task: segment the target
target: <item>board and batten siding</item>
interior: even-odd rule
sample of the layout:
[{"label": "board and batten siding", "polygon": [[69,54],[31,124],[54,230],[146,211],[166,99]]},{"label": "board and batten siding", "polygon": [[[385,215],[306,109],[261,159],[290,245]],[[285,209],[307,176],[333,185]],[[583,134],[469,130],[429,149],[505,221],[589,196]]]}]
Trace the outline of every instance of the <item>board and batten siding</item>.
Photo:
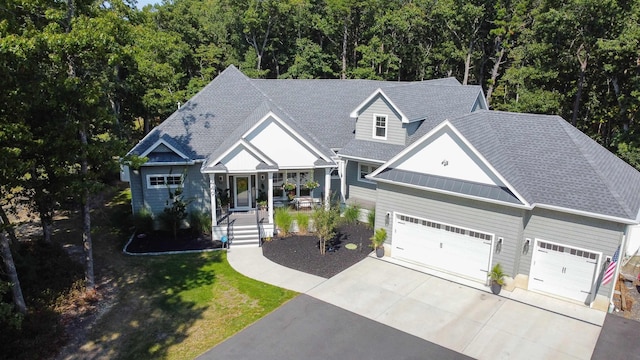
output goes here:
[{"label": "board and batten siding", "polygon": [[[376,210],[376,228],[386,228],[388,235],[387,243],[391,244],[394,211],[408,215],[453,225],[494,235],[494,247],[492,251],[492,266],[500,262],[507,274],[512,275],[516,272],[516,259],[519,254],[519,246],[522,233],[522,220],[523,210],[505,206],[483,202],[385,183],[378,183]],[[501,252],[495,253],[495,245],[499,236],[504,239]],[[386,212],[390,212],[390,219],[386,225]]]},{"label": "board and batten siding", "polygon": [[[358,117],[356,123],[356,131],[355,138],[357,139],[382,142],[392,144],[405,145],[407,134],[406,130],[403,126],[402,122],[398,113],[394,111],[384,98],[378,95],[370,103]],[[375,120],[374,115],[387,115],[387,123],[386,140],[373,137],[374,125]]]},{"label": "board and batten siding", "polygon": [[[602,272],[606,256],[612,256],[622,239],[625,229],[625,225],[609,221],[591,218],[544,209],[534,208],[526,218],[523,237],[532,239],[528,255],[522,255],[519,272],[526,275],[530,273],[531,262],[535,239],[544,240],[586,250],[592,252],[601,252],[602,256],[597,271]],[[608,296],[611,292],[613,281],[603,287],[599,287],[598,295]]]},{"label": "board and batten siding", "polygon": [[[167,205],[167,201],[169,197],[169,193],[167,187],[153,188],[148,188],[147,183],[147,175],[162,174],[169,174],[178,175],[183,173],[185,167],[181,166],[154,166],[144,167],[140,167],[139,174],[131,173],[131,183],[133,211],[138,212],[144,207],[148,208],[152,213],[156,215],[162,212]],[[210,211],[210,199],[208,178],[200,172],[200,164],[188,166],[183,186],[183,199],[190,202],[188,209],[190,211],[196,210],[204,212]]]}]

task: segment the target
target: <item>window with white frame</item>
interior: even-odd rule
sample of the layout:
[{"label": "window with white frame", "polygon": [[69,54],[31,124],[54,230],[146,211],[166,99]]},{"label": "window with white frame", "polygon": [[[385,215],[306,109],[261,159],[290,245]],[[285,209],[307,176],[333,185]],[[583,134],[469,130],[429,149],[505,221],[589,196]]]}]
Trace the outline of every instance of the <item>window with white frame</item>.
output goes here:
[{"label": "window with white frame", "polygon": [[183,175],[161,174],[153,174],[151,175],[147,175],[147,188],[161,188],[168,187],[173,188],[181,186],[183,182]]},{"label": "window with white frame", "polygon": [[377,165],[366,164],[360,163],[359,166],[359,173],[358,180],[360,181],[367,182],[371,182],[370,180],[366,178],[366,176],[374,172],[378,167]]},{"label": "window with white frame", "polygon": [[384,115],[374,114],[373,125],[373,138],[384,139],[388,138],[387,137],[387,115]]}]

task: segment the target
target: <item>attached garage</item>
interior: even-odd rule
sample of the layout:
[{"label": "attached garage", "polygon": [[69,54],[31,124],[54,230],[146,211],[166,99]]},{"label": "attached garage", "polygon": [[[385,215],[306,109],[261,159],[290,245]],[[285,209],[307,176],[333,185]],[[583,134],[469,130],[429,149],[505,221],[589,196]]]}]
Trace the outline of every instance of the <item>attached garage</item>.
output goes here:
[{"label": "attached garage", "polygon": [[411,216],[396,213],[394,217],[392,240],[392,257],[405,260],[481,282],[486,282],[491,259],[491,252],[493,241],[493,235],[460,227]]},{"label": "attached garage", "polygon": [[582,302],[587,304],[591,302],[597,267],[600,261],[601,254],[547,241],[536,239],[529,279],[529,290],[537,291]]}]

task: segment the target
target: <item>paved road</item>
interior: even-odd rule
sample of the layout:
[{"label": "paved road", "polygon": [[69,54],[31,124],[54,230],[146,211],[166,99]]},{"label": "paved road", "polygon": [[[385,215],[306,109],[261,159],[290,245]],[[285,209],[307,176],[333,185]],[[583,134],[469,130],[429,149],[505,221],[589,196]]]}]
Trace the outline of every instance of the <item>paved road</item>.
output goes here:
[{"label": "paved road", "polygon": [[592,357],[593,360],[599,360],[603,359],[610,360],[623,360],[640,359],[640,322],[633,320],[623,318],[616,315],[607,314],[603,327],[595,347]]},{"label": "paved road", "polygon": [[432,359],[436,360],[471,359],[466,356],[377,322],[306,295],[301,294],[267,316],[200,356],[199,360],[216,359],[228,360],[241,359],[279,360],[288,359],[324,360],[375,359]]}]

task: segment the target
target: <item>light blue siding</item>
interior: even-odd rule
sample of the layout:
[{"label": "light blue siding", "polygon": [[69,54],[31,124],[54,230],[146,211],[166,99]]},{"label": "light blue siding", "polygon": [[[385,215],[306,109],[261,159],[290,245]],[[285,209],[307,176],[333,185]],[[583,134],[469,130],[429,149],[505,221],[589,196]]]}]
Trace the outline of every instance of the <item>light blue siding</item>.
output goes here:
[{"label": "light blue siding", "polygon": [[346,174],[347,178],[346,182],[347,186],[347,201],[350,203],[372,203],[376,196],[376,185],[372,182],[366,182],[358,180],[359,174],[359,162],[355,161],[349,161],[347,164]]},{"label": "light blue siding", "polygon": [[[358,139],[383,142],[391,144],[405,145],[407,136],[399,115],[397,112],[393,111],[391,106],[380,96],[376,96],[358,117],[356,123],[356,131],[355,138]],[[374,120],[374,114],[379,115],[387,115],[387,140],[373,138]]]},{"label": "light blue siding", "polygon": [[137,212],[144,207],[148,208],[152,213],[157,215],[162,212],[167,205],[167,201],[169,197],[169,189],[165,187],[155,188],[149,188],[147,182],[147,175],[160,174],[170,174],[177,175],[182,174],[186,170],[183,188],[183,199],[189,201],[189,211],[198,210],[204,212],[209,211],[210,207],[209,184],[208,177],[200,172],[200,164],[190,166],[165,166],[141,167],[138,174],[132,171],[131,176],[131,183],[133,211]]},{"label": "light blue siding", "polygon": [[[389,184],[379,183],[376,207],[376,228],[384,227],[389,234],[393,234],[393,213],[397,212],[482,232],[493,234],[495,240],[501,236],[504,240],[501,251],[493,254],[493,264],[500,262],[508,274],[513,276],[516,272],[516,261],[519,241],[521,236],[521,221],[524,210],[461,198]],[[386,213],[390,212],[390,216],[387,224]],[[387,242],[391,243],[391,235]]]},{"label": "light blue siding", "polygon": [[[604,257],[613,255],[617,247],[621,243],[624,230],[624,225],[617,223],[543,209],[534,209],[524,221],[524,238],[530,238],[532,242],[528,254],[522,256],[520,263],[520,273],[528,275],[530,271],[532,254],[534,247],[535,238],[579,248],[593,252],[600,252],[604,255],[600,261],[600,271],[604,264]],[[613,281],[606,286],[599,288],[598,294],[605,296],[610,294]]]}]

